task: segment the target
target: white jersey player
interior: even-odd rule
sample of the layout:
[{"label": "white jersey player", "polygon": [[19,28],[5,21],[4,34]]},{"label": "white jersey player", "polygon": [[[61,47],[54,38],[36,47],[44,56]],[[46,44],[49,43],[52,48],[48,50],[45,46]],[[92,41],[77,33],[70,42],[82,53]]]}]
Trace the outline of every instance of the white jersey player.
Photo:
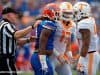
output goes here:
[{"label": "white jersey player", "polygon": [[75,18],[77,19],[75,19],[77,22],[77,34],[79,41],[80,53],[80,57],[78,62],[77,69],[79,72],[78,71],[79,75],[83,74],[81,75],[96,75],[97,66],[98,66],[100,58],[100,55],[96,52],[97,48],[97,37],[96,26],[94,18],[90,17],[91,11],[90,5],[88,3],[84,2],[77,2],[73,7],[75,14]]},{"label": "white jersey player", "polygon": [[[53,64],[55,71],[56,69],[57,75],[72,75],[71,67],[70,62],[72,59],[72,55],[70,45],[71,47],[71,40],[73,40],[75,39],[76,31],[76,26],[74,22],[72,20],[73,13],[73,9],[71,3],[67,2],[62,2],[60,5],[60,13],[59,11],[60,16],[60,20],[57,24],[57,30],[55,34],[54,43],[54,55],[52,55],[51,60]],[[71,38],[72,36],[72,39]]]}]

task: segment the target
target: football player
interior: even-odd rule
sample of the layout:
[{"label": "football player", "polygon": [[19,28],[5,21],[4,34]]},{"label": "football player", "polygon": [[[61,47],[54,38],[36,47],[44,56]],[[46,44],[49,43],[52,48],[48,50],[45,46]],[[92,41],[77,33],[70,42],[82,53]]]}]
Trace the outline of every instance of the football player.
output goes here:
[{"label": "football player", "polygon": [[72,21],[73,15],[73,11],[72,4],[68,2],[63,2],[59,4],[59,9],[60,7],[59,14],[59,20],[57,24],[57,29],[55,34],[54,43],[54,52],[52,56],[51,55],[51,60],[55,70],[56,70],[57,74],[58,75],[72,75],[71,67],[70,63],[71,65],[72,59],[71,44],[72,41],[74,42],[76,42],[72,40],[74,40],[75,40],[76,32],[76,26],[74,22]]},{"label": "football player", "polygon": [[36,42],[35,51],[32,56],[31,61],[32,68],[34,69],[35,75],[54,75],[53,73],[53,69],[50,61],[49,58],[53,52],[54,44],[53,46],[54,40],[54,38],[57,26],[56,27],[55,14],[57,13],[55,13],[58,9],[55,4],[56,3],[49,3],[51,4],[48,4],[42,9],[42,13],[40,14],[42,14],[40,18],[40,22],[41,21],[37,27],[36,30],[37,37]]},{"label": "football player", "polygon": [[97,34],[95,21],[93,17],[91,15],[91,8],[89,4],[85,2],[78,2],[73,6],[74,12],[75,21],[77,22],[77,31],[78,31],[77,33],[79,41],[80,53],[80,57],[78,63],[77,68],[79,75],[96,75],[96,72],[98,64],[100,59],[100,55],[96,52],[97,48]]}]

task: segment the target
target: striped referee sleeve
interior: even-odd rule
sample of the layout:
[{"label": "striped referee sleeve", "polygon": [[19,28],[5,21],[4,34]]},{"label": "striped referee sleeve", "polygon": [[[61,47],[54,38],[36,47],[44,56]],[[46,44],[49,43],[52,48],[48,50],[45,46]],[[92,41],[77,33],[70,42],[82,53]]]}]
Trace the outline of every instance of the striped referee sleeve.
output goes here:
[{"label": "striped referee sleeve", "polygon": [[8,37],[12,38],[14,35],[15,31],[16,31],[12,25],[8,23],[8,24],[5,25],[5,33]]}]

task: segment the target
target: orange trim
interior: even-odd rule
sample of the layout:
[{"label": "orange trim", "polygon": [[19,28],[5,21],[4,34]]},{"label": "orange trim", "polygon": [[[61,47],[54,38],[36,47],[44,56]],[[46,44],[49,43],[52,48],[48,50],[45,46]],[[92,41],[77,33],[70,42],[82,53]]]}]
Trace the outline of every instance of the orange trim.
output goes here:
[{"label": "orange trim", "polygon": [[62,42],[65,36],[65,31],[63,30],[61,34],[60,42]]},{"label": "orange trim", "polygon": [[96,24],[94,24],[94,34],[98,33],[97,32]]},{"label": "orange trim", "polygon": [[83,4],[80,5],[80,10],[84,9],[83,8]]},{"label": "orange trim", "polygon": [[88,75],[92,75],[92,71],[93,65],[92,66],[93,62],[93,53],[89,53],[88,56],[89,54],[88,65]]},{"label": "orange trim", "polygon": [[72,9],[72,5],[68,3],[67,6],[68,10],[71,10]]}]

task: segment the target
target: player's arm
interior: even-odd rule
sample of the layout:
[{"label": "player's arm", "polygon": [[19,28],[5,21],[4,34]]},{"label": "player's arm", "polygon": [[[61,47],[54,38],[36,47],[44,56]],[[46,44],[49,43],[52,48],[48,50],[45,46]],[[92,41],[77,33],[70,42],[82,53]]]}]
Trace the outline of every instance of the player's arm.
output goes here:
[{"label": "player's arm", "polygon": [[5,28],[5,33],[7,37],[16,39],[17,40],[20,38],[24,37],[26,35],[30,32],[32,31],[32,26],[30,26],[24,29],[20,30],[17,31],[17,30],[8,23],[4,28]]},{"label": "player's arm", "polygon": [[68,52],[69,57],[73,58],[72,57],[72,45],[74,44],[78,44],[76,34],[76,25],[74,25],[71,30],[70,39],[68,41],[68,45],[67,43],[66,49]]},{"label": "player's arm", "polygon": [[72,64],[73,59],[72,61],[73,58],[72,57],[71,44],[72,44],[71,40],[71,36],[68,40],[68,43],[66,45],[65,55],[67,55],[67,57],[66,62],[70,64],[71,62]]},{"label": "player's arm", "polygon": [[14,31],[14,38],[17,39],[21,38],[28,34],[30,32],[36,27],[38,26],[41,21],[39,20],[37,21],[32,25],[24,29],[16,31],[15,33]]},{"label": "player's arm", "polygon": [[90,30],[86,29],[80,29],[79,32],[81,33],[82,39],[82,46],[80,55],[83,57],[87,57],[86,56],[88,52],[90,41]]},{"label": "player's arm", "polygon": [[[39,39],[40,37],[39,42],[39,56],[40,62],[42,66],[42,70],[44,70],[48,68],[48,66],[46,62],[46,56],[51,55],[53,51],[54,50],[46,50],[48,39],[51,34],[51,32],[56,30],[56,27],[54,23],[49,21],[46,21],[44,26],[43,24],[43,29],[42,29]],[[53,35],[52,37],[54,37]]]},{"label": "player's arm", "polygon": [[68,38],[67,41],[69,43],[66,43],[66,49],[64,53],[65,54],[61,54],[55,50],[54,49],[54,53],[57,57],[60,63],[63,64],[66,62],[66,63],[70,64],[70,59],[72,58],[71,45],[71,38]]},{"label": "player's arm", "polygon": [[22,38],[17,40],[17,44],[19,45],[23,45],[27,43],[34,42],[36,38],[36,36],[32,36],[28,38]]},{"label": "player's arm", "polygon": [[79,32],[81,33],[82,41],[82,46],[79,59],[78,61],[77,68],[78,71],[82,71],[83,70],[79,67],[82,66],[83,62],[86,61],[85,58],[87,55],[89,47],[90,41],[90,30],[86,29],[80,29]]},{"label": "player's arm", "polygon": [[76,42],[75,41],[76,33],[76,28],[74,26],[71,28],[70,35],[69,34],[70,38],[69,36],[67,43],[68,42],[66,45],[66,52],[65,52],[68,57],[71,58],[72,58],[72,54],[71,47],[72,43]]},{"label": "player's arm", "polygon": [[47,43],[48,39],[48,38],[50,35],[52,31],[52,30],[44,28],[42,31],[40,37],[40,38],[39,42],[40,40],[39,45],[39,53],[42,55],[48,54],[49,55],[53,52],[51,51],[47,51],[46,48]]},{"label": "player's arm", "polygon": [[75,44],[77,39],[76,36],[76,25],[72,25],[74,26],[71,28],[70,38],[68,40],[68,44],[66,46],[66,52],[68,56],[72,58],[72,53],[71,46],[74,42]]},{"label": "player's arm", "polygon": [[41,33],[39,43],[39,56],[40,62],[42,66],[42,70],[46,71],[48,67],[47,63],[46,62],[46,55],[51,55],[52,51],[51,50],[47,51],[46,48],[47,43],[48,39],[48,38],[50,35],[52,30],[51,30],[44,28]]}]

